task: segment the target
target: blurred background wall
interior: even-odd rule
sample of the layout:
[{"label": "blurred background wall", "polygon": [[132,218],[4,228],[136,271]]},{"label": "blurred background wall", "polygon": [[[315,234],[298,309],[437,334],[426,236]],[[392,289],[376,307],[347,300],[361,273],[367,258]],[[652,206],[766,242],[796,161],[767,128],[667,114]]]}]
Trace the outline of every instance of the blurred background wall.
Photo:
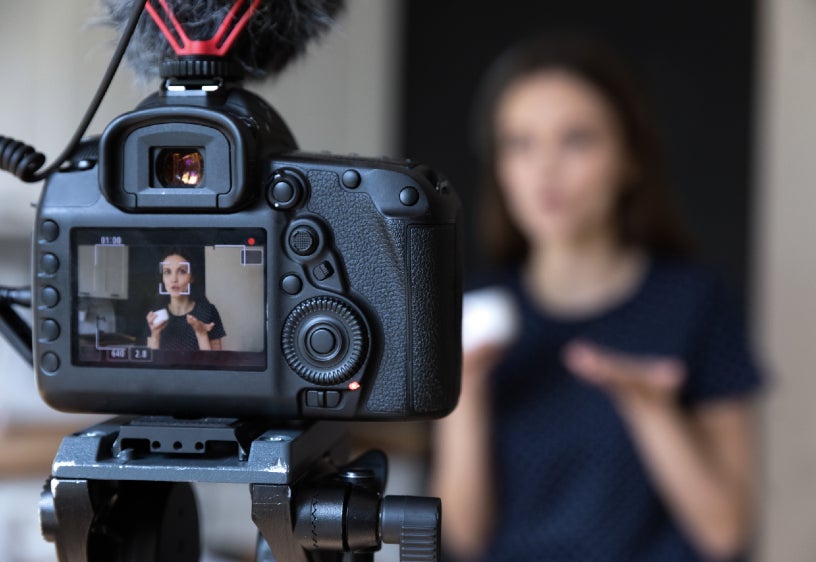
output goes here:
[{"label": "blurred background wall", "polygon": [[764,461],[766,469],[765,503],[762,560],[812,560],[816,554],[816,456],[816,409],[813,404],[816,397],[816,266],[816,159],[813,154],[816,138],[816,2],[809,0],[770,0],[760,6],[761,51],[757,119],[759,135],[755,146],[757,191],[755,210],[757,229],[753,235],[756,260],[754,271],[756,311],[754,318],[755,332],[774,375],[774,384],[766,407]]},{"label": "blurred background wall", "polygon": [[[677,196],[696,233],[706,260],[723,270],[743,296],[761,354],[773,378],[764,416],[765,497],[758,560],[808,561],[816,554],[816,440],[810,436],[816,429],[816,376],[816,247],[816,188],[816,158],[811,154],[816,137],[816,0],[610,2],[516,2],[492,3],[420,0],[352,0],[337,28],[307,56],[274,81],[251,86],[281,111],[304,148],[381,155],[406,153],[443,168],[463,193],[472,212],[475,175],[466,118],[474,85],[486,62],[511,41],[535,31],[566,24],[573,28],[588,26],[620,47],[644,77],[665,126]],[[86,25],[96,11],[96,0],[0,2],[0,68],[5,83],[0,95],[0,134],[21,138],[52,156],[59,152],[85,108],[112,50],[113,32]],[[7,346],[0,342],[0,559],[12,561],[51,560],[53,551],[36,538],[36,499],[56,441],[33,448],[30,427],[50,427],[55,436],[87,421],[86,417],[55,413],[40,403],[32,374]],[[38,190],[0,174],[0,284],[24,284],[28,275],[28,242]],[[423,473],[422,428],[402,433],[387,425],[396,453],[397,493],[416,493]],[[121,71],[90,132],[98,133],[113,117],[132,108],[155,85],[137,86],[128,70]],[[207,533],[226,542],[252,525],[241,514],[208,523]],[[216,490],[206,493],[208,506],[230,506],[235,493]],[[471,268],[479,267],[474,245],[469,247]]]}]

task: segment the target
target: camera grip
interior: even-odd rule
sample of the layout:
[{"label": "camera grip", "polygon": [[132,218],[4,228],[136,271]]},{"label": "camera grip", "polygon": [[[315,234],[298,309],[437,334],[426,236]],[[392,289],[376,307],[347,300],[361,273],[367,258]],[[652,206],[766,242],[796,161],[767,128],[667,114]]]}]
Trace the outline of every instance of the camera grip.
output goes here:
[{"label": "camera grip", "polygon": [[459,289],[460,282],[457,264],[457,236],[455,224],[437,225],[412,225],[408,227],[407,273],[410,277],[408,288],[410,330],[409,335],[410,369],[409,373],[411,404],[414,413],[429,415],[438,415],[446,413],[453,408],[459,393],[459,374],[461,354],[452,352],[451,347],[459,348],[461,340]]},{"label": "camera grip", "polygon": [[452,214],[449,221],[429,221],[427,217],[397,218],[381,215],[368,193],[344,191],[336,174],[311,170],[307,173],[313,194],[308,205],[310,211],[323,217],[331,228],[336,245],[346,264],[351,287],[367,304],[372,318],[379,324],[376,369],[373,385],[368,386],[361,417],[438,417],[452,410],[458,397],[460,381],[461,311],[461,222]]}]

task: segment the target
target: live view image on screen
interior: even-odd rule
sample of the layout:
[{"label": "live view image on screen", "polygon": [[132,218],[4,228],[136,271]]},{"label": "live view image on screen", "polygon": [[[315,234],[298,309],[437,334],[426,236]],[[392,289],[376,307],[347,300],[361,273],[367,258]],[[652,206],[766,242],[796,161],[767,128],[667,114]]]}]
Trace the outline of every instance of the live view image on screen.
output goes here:
[{"label": "live view image on screen", "polygon": [[265,299],[266,233],[261,229],[120,229],[82,229],[73,232],[75,309],[74,363],[82,365],[185,369],[260,370],[266,368]]}]

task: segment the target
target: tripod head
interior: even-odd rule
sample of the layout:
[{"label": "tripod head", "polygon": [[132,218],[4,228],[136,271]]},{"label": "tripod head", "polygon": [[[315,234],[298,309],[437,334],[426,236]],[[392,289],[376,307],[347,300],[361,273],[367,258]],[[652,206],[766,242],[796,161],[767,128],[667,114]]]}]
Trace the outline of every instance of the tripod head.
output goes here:
[{"label": "tripod head", "polygon": [[344,465],[350,446],[348,433],[340,425],[321,422],[298,428],[266,427],[253,422],[223,419],[179,420],[164,418],[117,418],[65,438],[55,459],[53,476],[43,492],[40,507],[43,535],[56,544],[60,562],[196,562],[199,557],[197,508],[189,481],[251,484],[252,518],[259,530],[255,562],[334,562],[345,552],[347,562],[368,562],[383,543],[400,544],[401,561],[430,562],[439,561],[441,510],[440,499],[383,495],[387,474],[387,462],[384,453],[373,450]]}]

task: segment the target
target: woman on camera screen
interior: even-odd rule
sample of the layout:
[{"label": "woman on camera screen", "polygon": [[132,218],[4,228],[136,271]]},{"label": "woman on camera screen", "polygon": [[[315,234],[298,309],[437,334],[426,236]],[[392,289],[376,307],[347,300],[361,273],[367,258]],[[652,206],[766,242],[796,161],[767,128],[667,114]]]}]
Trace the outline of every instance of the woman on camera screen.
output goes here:
[{"label": "woman on camera screen", "polygon": [[173,351],[222,350],[222,339],[226,334],[218,311],[214,305],[208,301],[203,292],[199,290],[189,253],[179,248],[165,251],[160,263],[161,279],[159,286],[160,299],[163,306],[149,312],[146,318],[150,333],[147,339],[147,346],[153,349]]},{"label": "woman on camera screen", "polygon": [[446,546],[459,560],[667,561],[738,560],[749,550],[755,516],[757,473],[754,395],[762,382],[747,345],[739,309],[715,275],[689,260],[689,244],[672,208],[660,164],[656,130],[624,66],[605,49],[587,40],[565,37],[533,40],[516,47],[497,62],[486,79],[481,114],[485,212],[481,224],[494,259],[505,267],[494,283],[517,314],[516,336],[465,349],[461,400],[455,412],[436,425],[433,492],[442,497]]}]

